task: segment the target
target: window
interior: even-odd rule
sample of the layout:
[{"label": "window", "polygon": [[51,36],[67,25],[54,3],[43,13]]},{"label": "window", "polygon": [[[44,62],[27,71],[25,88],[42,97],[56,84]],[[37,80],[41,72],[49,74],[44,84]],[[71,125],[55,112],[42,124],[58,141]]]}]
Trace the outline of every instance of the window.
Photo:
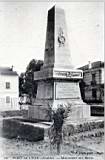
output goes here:
[{"label": "window", "polygon": [[92,77],[91,85],[96,85],[96,74],[94,73],[93,72]]},{"label": "window", "polygon": [[10,103],[10,97],[8,95],[6,98],[6,103]]},{"label": "window", "polygon": [[92,89],[92,96],[95,100],[97,97],[97,93],[96,89]]},{"label": "window", "polygon": [[10,89],[10,82],[6,82],[6,89]]},{"label": "window", "polygon": [[95,73],[93,74],[92,75],[92,81],[95,81],[96,80],[95,76],[96,77]]}]

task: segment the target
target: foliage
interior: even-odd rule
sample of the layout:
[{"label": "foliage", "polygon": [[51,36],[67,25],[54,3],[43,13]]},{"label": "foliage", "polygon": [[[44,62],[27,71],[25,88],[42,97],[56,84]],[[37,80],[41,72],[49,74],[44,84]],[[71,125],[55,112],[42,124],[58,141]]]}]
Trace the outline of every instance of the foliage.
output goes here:
[{"label": "foliage", "polygon": [[42,65],[43,65],[43,61],[39,60],[32,59],[27,66],[26,71],[24,74],[22,72],[19,79],[19,88],[20,96],[23,94],[28,94],[28,95],[30,99],[31,104],[32,102],[32,98],[35,98],[37,91],[37,82],[34,81],[34,73],[35,71],[39,71]]},{"label": "foliage", "polygon": [[64,122],[64,118],[66,118],[68,114],[68,113],[71,109],[71,106],[70,105],[58,104],[57,107],[57,109],[55,110],[52,109],[52,111],[50,110],[52,114],[53,125],[51,127],[49,131],[50,145],[56,145],[57,152],[59,155],[62,141],[62,127]]},{"label": "foliage", "polygon": [[26,73],[31,72],[39,71],[42,65],[43,65],[43,61],[42,60],[38,60],[32,59],[29,63],[26,69]]},{"label": "foliage", "polygon": [[91,132],[95,130],[99,131],[97,130],[99,129],[103,129],[104,127],[104,121],[103,120],[101,121],[95,121],[97,122],[93,121],[86,121],[88,122],[84,121],[79,124],[73,125],[75,124],[65,124],[63,127],[63,134],[66,138],[66,136],[70,136],[78,133]]},{"label": "foliage", "polygon": [[20,96],[25,93],[24,82],[25,73],[21,73],[19,77],[19,96]]}]

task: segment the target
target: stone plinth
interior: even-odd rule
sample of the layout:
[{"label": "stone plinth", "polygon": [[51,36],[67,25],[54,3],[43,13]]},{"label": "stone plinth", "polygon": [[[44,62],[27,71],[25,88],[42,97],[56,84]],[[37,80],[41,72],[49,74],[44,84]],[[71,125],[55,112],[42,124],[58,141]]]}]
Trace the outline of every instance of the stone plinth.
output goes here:
[{"label": "stone plinth", "polygon": [[35,104],[29,108],[28,117],[33,119],[46,120],[46,121],[50,120],[49,111],[50,106],[51,108],[55,109],[57,108],[59,104],[63,104],[64,107],[69,105],[71,106],[71,110],[72,112],[70,114],[71,118],[77,119],[81,118],[85,118],[90,116],[90,106],[89,106],[82,102],[79,85],[79,80],[83,78],[83,72],[80,70],[75,70],[71,62],[71,57],[69,49],[68,41],[66,24],[64,10],[56,7],[55,5],[53,8],[48,11],[48,20],[47,25],[46,40],[45,49],[44,60],[44,64],[39,72],[35,72],[34,77],[35,80],[38,81],[38,86],[36,99]]}]

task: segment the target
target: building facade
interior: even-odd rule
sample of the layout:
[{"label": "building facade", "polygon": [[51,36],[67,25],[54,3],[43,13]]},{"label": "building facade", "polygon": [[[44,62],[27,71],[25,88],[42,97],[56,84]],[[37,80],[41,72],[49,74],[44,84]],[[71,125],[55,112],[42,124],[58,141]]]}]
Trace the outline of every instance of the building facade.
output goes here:
[{"label": "building facade", "polygon": [[8,67],[0,67],[0,111],[12,110],[16,110],[19,109],[18,101],[19,93],[19,88],[18,84],[19,86],[18,76],[17,72],[13,71],[13,69]]},{"label": "building facade", "polygon": [[80,83],[81,94],[84,101],[87,102],[92,103],[90,102],[95,103],[103,103],[104,101],[104,62],[100,61],[95,61],[97,62],[89,63],[89,64],[79,68],[79,69],[83,70],[83,79]]}]

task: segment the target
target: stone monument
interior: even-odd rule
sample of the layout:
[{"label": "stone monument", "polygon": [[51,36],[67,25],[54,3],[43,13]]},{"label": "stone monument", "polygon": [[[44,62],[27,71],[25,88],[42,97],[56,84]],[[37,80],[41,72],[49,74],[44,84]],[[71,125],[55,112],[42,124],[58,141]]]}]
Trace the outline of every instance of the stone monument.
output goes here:
[{"label": "stone monument", "polygon": [[50,119],[48,115],[48,110],[49,106],[55,109],[57,108],[60,103],[64,106],[71,105],[71,110],[70,117],[73,119],[88,118],[90,115],[90,106],[82,102],[79,85],[79,80],[83,78],[83,74],[81,70],[75,70],[72,65],[68,42],[69,42],[67,35],[67,31],[65,18],[65,14],[63,9],[59,8],[55,6],[48,11],[47,29],[46,36],[45,52],[44,57],[44,63],[40,71],[34,73],[34,80],[38,82],[37,94],[35,102],[33,106],[29,106],[28,117],[34,119],[44,120],[48,121]]}]

